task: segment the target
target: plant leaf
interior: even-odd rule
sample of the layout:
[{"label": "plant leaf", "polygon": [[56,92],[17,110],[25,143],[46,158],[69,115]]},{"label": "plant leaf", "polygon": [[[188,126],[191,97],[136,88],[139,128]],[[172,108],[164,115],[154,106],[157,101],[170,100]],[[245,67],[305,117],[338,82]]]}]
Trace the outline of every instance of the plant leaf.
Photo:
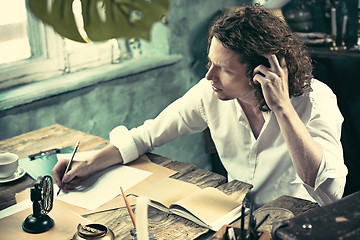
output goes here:
[{"label": "plant leaf", "polygon": [[[169,0],[81,0],[82,12],[84,25],[84,29],[88,38],[92,41],[103,41],[114,38],[142,38],[148,40],[150,39],[150,32],[152,25],[168,12],[169,4]],[[47,0],[28,0],[30,9],[37,17],[45,23],[51,25],[57,33],[67,38],[80,42],[85,42],[79,33],[76,25],[72,8],[73,0],[54,0],[52,11],[48,14],[47,9]]]},{"label": "plant leaf", "polygon": [[73,0],[54,0],[52,11],[49,13],[47,10],[47,0],[28,0],[29,7],[33,14],[45,23],[52,26],[56,32],[63,36],[76,41],[85,43],[84,39],[83,39],[79,33],[75,23],[74,16],[72,10],[72,6]]}]

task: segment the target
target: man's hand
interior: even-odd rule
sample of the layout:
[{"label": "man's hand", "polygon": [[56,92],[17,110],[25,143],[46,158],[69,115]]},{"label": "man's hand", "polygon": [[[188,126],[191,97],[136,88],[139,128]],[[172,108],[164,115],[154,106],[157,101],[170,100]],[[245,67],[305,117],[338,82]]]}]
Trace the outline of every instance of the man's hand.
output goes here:
[{"label": "man's hand", "polygon": [[270,64],[270,69],[262,65],[257,66],[254,70],[254,76],[253,78],[254,82],[260,84],[262,88],[265,100],[270,109],[274,112],[281,111],[285,109],[291,105],[289,94],[288,81],[288,71],[284,57],[281,57],[279,62],[277,55],[274,54],[270,55],[264,55],[268,60]]},{"label": "man's hand", "polygon": [[60,187],[62,179],[64,183],[62,190],[67,190],[74,189],[79,182],[84,179],[89,175],[89,169],[88,162],[86,161],[77,161],[75,160],[72,162],[71,169],[64,175],[65,170],[69,161],[69,159],[60,159],[54,167],[52,171],[53,178],[56,184]]},{"label": "man's hand", "polygon": [[67,190],[74,189],[80,181],[85,179],[92,174],[96,172],[104,169],[116,164],[122,164],[123,162],[122,156],[117,148],[111,144],[109,144],[96,154],[88,159],[75,161],[76,159],[72,162],[70,170],[64,175],[69,159],[60,159],[54,167],[52,171],[53,178],[56,184],[59,186],[61,185],[61,179],[64,183],[62,190]]},{"label": "man's hand", "polygon": [[303,181],[310,186],[314,187],[317,174],[322,158],[322,150],[318,144],[316,143],[299,117],[292,105],[289,97],[288,80],[288,71],[284,57],[280,58],[279,62],[276,55],[273,54],[264,56],[270,61],[270,69],[261,64],[254,69],[254,82],[260,84],[262,88],[265,100],[269,107],[274,113],[278,122],[281,131],[289,150],[289,153],[293,162],[296,172]]}]

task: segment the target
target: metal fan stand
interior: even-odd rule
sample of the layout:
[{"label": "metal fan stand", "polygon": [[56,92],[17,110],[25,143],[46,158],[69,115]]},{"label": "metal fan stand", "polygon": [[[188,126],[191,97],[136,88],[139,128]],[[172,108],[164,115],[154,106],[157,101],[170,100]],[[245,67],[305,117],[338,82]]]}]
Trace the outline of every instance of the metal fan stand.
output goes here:
[{"label": "metal fan stand", "polygon": [[46,214],[52,209],[53,191],[52,180],[50,176],[46,176],[42,178],[40,184],[39,182],[35,183],[33,188],[31,190],[31,200],[33,203],[33,214],[30,214],[25,220],[22,225],[23,230],[29,233],[40,233],[50,230],[54,225],[54,220]]}]

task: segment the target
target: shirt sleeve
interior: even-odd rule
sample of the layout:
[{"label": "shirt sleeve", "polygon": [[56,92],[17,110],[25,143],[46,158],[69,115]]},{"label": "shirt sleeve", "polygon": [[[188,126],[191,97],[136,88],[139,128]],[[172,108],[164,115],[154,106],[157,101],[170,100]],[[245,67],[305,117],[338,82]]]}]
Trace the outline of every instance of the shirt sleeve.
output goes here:
[{"label": "shirt sleeve", "polygon": [[343,118],[337,105],[337,101],[336,97],[331,90],[323,85],[320,85],[321,88],[319,96],[311,98],[313,106],[309,123],[307,127],[314,140],[319,144],[323,152],[322,159],[315,182],[314,189],[304,183],[304,185],[310,195],[321,205],[329,204],[341,198],[343,194],[346,180],[347,169],[344,163],[342,146],[340,141]]},{"label": "shirt sleeve", "polygon": [[202,98],[202,86],[205,82],[201,81],[187,92],[185,95],[174,102],[167,107],[154,119],[146,120],[143,125],[129,130],[123,126],[116,127],[110,134],[110,142],[119,149],[125,163],[131,162],[137,158],[142,154],[153,150],[155,147],[160,146],[180,136],[188,135],[196,132],[200,132],[206,128],[206,122],[203,118],[201,106]]},{"label": "shirt sleeve", "polygon": [[119,151],[120,152],[123,159],[123,164],[129,163],[130,162],[136,159],[140,156],[135,143],[128,129],[124,126],[118,126],[111,131],[109,135],[110,139],[110,143],[116,147]]},{"label": "shirt sleeve", "polygon": [[317,177],[317,182],[320,177],[324,178],[321,183],[317,183],[314,188],[305,183],[297,176],[296,182],[302,183],[309,194],[320,206],[323,206],[339,200],[343,195],[346,181],[346,177],[341,177],[341,176],[334,178],[325,178],[326,172],[325,160],[323,156]]}]

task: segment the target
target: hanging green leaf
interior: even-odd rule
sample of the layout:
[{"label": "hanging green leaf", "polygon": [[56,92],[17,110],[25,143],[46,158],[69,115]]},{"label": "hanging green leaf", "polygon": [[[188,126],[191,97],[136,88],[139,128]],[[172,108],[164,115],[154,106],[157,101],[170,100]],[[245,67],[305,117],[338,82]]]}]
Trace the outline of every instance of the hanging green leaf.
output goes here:
[{"label": "hanging green leaf", "polygon": [[[56,32],[63,36],[78,42],[85,42],[83,38],[80,35],[76,26],[72,10],[72,6],[73,0],[54,0],[52,7],[48,6],[49,1],[45,0],[29,0],[29,7],[35,16],[45,23],[52,26]],[[51,8],[51,11],[47,10]]]},{"label": "hanging green leaf", "polygon": [[54,30],[64,37],[80,42],[97,41],[103,41],[114,38],[142,38],[148,40],[150,39],[150,31],[153,23],[161,19],[167,13],[169,6],[169,0],[28,0],[31,11],[41,20],[45,23],[53,26]]}]

